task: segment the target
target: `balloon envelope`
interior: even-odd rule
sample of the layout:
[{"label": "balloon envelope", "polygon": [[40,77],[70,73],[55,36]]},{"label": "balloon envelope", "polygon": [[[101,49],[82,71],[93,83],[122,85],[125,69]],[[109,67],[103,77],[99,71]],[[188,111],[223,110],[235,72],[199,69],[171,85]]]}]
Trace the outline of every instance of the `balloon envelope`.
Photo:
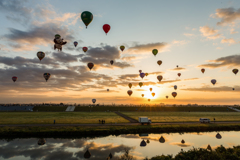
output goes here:
[{"label": "balloon envelope", "polygon": [[176,92],[172,92],[172,96],[175,98],[177,95],[177,93]]},{"label": "balloon envelope", "polygon": [[114,62],[112,59],[110,62],[111,66]]},{"label": "balloon envelope", "polygon": [[82,11],[81,18],[87,29],[87,27],[92,21],[93,19],[93,17],[92,13],[88,11],[84,11],[83,13]]},{"label": "balloon envelope", "polygon": [[140,77],[143,78],[144,78],[145,74],[146,73],[140,73]]},{"label": "balloon envelope", "polygon": [[76,40],[74,43],[75,48],[78,44],[78,42]]},{"label": "balloon envelope", "polygon": [[110,30],[111,27],[109,26],[111,25],[105,24],[104,23],[103,28],[104,32],[107,34]]},{"label": "balloon envelope", "polygon": [[155,93],[152,93],[153,98],[155,95]]},{"label": "balloon envelope", "polygon": [[211,82],[214,86],[216,84],[216,80],[214,79],[212,79]]},{"label": "balloon envelope", "polygon": [[144,97],[144,94],[142,94],[142,97]]},{"label": "balloon envelope", "polygon": [[203,69],[202,67],[201,72],[204,73],[205,71],[204,67]]},{"label": "balloon envelope", "polygon": [[147,100],[150,101],[150,99]]},{"label": "balloon envelope", "polygon": [[127,92],[129,96],[131,96],[133,92],[131,91],[133,90],[128,90]]},{"label": "balloon envelope", "polygon": [[157,75],[157,79],[159,80],[159,83],[161,81],[163,77],[160,75],[158,77]]},{"label": "balloon envelope", "polygon": [[176,74],[180,77],[181,75],[181,73]]},{"label": "balloon envelope", "polygon": [[168,96],[165,97],[168,99]]},{"label": "balloon envelope", "polygon": [[176,90],[177,89],[177,85],[174,85],[174,89]]},{"label": "balloon envelope", "polygon": [[162,61],[160,60],[156,62],[158,63],[157,64],[160,66],[162,63]]},{"label": "balloon envelope", "polygon": [[152,88],[148,89],[151,91],[152,91]]},{"label": "balloon envelope", "polygon": [[94,64],[92,63],[88,63],[88,68],[91,70],[94,66]]},{"label": "balloon envelope", "polygon": [[44,77],[46,81],[50,78],[51,74],[49,73],[44,73],[43,76]]},{"label": "balloon envelope", "polygon": [[38,57],[40,61],[45,57],[45,53],[41,51],[40,50],[37,54],[37,58]]},{"label": "balloon envelope", "polygon": [[158,51],[157,49],[153,49],[152,52],[154,55],[155,57],[157,55]]},{"label": "balloon envelope", "polygon": [[92,99],[92,102],[95,103],[96,101],[96,99]]},{"label": "balloon envelope", "polygon": [[13,76],[12,79],[14,82],[17,81],[18,78],[15,76]]},{"label": "balloon envelope", "polygon": [[132,85],[130,82],[128,85],[131,90]]},{"label": "balloon envelope", "polygon": [[121,47],[120,45],[120,49],[123,51],[125,48],[126,47],[122,45]]},{"label": "balloon envelope", "polygon": [[85,53],[88,49],[87,47],[83,47],[82,49]]},{"label": "balloon envelope", "polygon": [[106,90],[109,91],[109,89]]},{"label": "balloon envelope", "polygon": [[139,70],[139,73],[142,73],[142,70]]},{"label": "balloon envelope", "polygon": [[145,72],[145,76],[148,76],[150,74],[146,73]]},{"label": "balloon envelope", "polygon": [[232,72],[236,75],[238,73],[238,69],[233,69]]},{"label": "balloon envelope", "polygon": [[141,82],[139,82],[139,86],[142,87],[143,85],[143,83]]}]

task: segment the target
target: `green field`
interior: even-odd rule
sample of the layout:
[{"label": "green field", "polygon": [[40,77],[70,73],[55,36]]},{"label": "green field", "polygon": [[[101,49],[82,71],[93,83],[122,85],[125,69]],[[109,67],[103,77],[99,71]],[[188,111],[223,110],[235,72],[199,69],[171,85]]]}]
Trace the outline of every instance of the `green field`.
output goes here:
[{"label": "green field", "polygon": [[199,123],[199,118],[209,118],[212,122],[214,117],[216,120],[217,121],[240,121],[240,113],[238,112],[121,112],[124,114],[128,116],[137,120],[138,120],[138,117],[147,117],[151,119],[153,123],[156,122],[193,122],[198,121]]},{"label": "green field", "polygon": [[[91,110],[94,112],[116,111],[125,112],[169,112],[236,112],[226,107],[192,107],[194,106],[188,107],[164,107],[144,106],[140,107],[124,106],[93,106],[91,109],[87,106],[78,106],[75,108],[75,112],[88,112]],[[50,112],[48,111],[54,112],[52,111],[62,112],[66,110],[67,106],[37,106],[32,109],[35,111],[43,111]]]},{"label": "green field", "polygon": [[99,119],[100,120],[104,119],[106,124],[107,123],[116,123],[114,122],[121,123],[126,123],[130,122],[112,112],[0,112],[0,124],[53,124],[53,121],[56,120],[56,123],[74,124],[81,123],[99,123]]}]

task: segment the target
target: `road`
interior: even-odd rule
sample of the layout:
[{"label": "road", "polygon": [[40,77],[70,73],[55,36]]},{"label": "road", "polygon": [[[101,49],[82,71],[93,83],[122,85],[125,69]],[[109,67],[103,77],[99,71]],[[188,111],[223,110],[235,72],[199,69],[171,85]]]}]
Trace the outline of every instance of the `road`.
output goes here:
[{"label": "road", "polygon": [[[4,126],[13,127],[44,127],[51,126],[49,127],[60,126],[132,126],[130,125],[134,126],[141,125],[140,123],[112,123],[108,123],[104,124],[0,124],[0,127],[6,127]],[[201,124],[198,122],[165,122],[163,123],[153,123],[150,125],[161,125],[172,124],[170,125],[179,124]],[[225,121],[221,122],[212,122],[209,124],[231,124],[240,123],[240,121]]]}]

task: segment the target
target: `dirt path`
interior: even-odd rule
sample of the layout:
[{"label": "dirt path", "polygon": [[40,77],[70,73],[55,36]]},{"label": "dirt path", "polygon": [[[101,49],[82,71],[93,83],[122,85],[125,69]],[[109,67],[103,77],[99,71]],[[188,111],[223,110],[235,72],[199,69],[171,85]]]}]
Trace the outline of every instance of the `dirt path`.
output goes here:
[{"label": "dirt path", "polygon": [[[139,123],[114,123],[110,124],[112,123],[109,123],[105,124],[1,124],[0,127],[6,127],[4,126],[13,127],[23,127],[40,126],[52,126],[50,127],[59,126],[123,126],[138,125],[142,125]],[[162,123],[153,123],[150,125],[157,125],[174,124],[201,124],[198,122],[174,122],[176,123],[172,122],[167,122]],[[230,123],[228,124],[240,123],[240,121],[235,121],[229,122],[226,121],[222,122],[215,122],[217,124],[226,124]],[[213,124],[215,123],[213,122],[209,124]]]},{"label": "dirt path", "polygon": [[119,112],[115,112],[115,113],[123,118],[124,118],[132,123],[138,123],[138,121],[128,116],[126,116],[126,115]]}]

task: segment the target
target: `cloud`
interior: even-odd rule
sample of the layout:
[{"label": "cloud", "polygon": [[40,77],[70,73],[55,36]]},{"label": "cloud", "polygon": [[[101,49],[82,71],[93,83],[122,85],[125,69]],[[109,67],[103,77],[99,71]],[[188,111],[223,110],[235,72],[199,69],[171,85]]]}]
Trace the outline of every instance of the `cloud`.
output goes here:
[{"label": "cloud", "polygon": [[148,52],[152,52],[153,49],[158,49],[158,52],[162,52],[164,49],[164,48],[168,46],[168,44],[164,42],[157,42],[159,43],[155,43],[141,44],[136,44],[133,46],[128,48],[128,51],[137,53]]},{"label": "cloud", "polygon": [[235,9],[231,7],[229,8],[223,8],[217,9],[215,14],[213,15],[211,15],[211,17],[215,18],[219,18],[222,20],[219,22],[217,22],[217,25],[221,25],[234,24],[234,20],[235,21],[240,19],[240,9]]},{"label": "cloud", "polygon": [[231,28],[230,30],[230,34],[237,34],[238,32],[237,30],[236,32],[234,28]]},{"label": "cloud", "polygon": [[232,44],[238,43],[232,38],[228,38],[230,39],[225,38],[221,40],[221,43],[225,43]]},{"label": "cloud", "polygon": [[217,33],[220,32],[218,30],[214,30],[214,29],[207,26],[203,26],[202,28],[201,26],[199,30],[202,34],[202,36],[207,37],[209,39],[215,39],[220,38],[221,34]]},{"label": "cloud", "polygon": [[163,81],[159,82],[160,84],[171,83],[177,82],[182,80],[166,80],[168,81]]},{"label": "cloud", "polygon": [[231,90],[234,88],[239,88],[240,86],[229,87],[229,86],[212,87],[210,87],[204,86],[206,87],[196,88],[189,88],[183,89],[181,90],[191,91],[195,91],[210,92],[240,92],[240,90]]},{"label": "cloud", "polygon": [[198,80],[200,78],[191,78],[187,79],[184,79],[184,81],[193,80]]},{"label": "cloud", "polygon": [[[89,50],[85,53],[87,54],[83,55],[79,61],[84,63],[88,63],[91,62],[95,65],[93,69],[95,70],[99,68],[115,68],[113,67],[124,68],[130,67],[132,66],[130,63],[126,62],[120,60],[121,55],[120,52],[117,47],[112,46],[108,45],[101,44],[101,47],[89,47]],[[110,65],[110,60],[112,60],[114,61],[113,65]]]},{"label": "cloud", "polygon": [[209,61],[214,63],[212,63],[204,64],[197,67],[217,68],[219,67],[230,66],[240,66],[240,55],[232,55],[230,56],[222,57],[215,60],[211,60]]},{"label": "cloud", "polygon": [[172,43],[172,44],[183,45],[189,43],[187,41],[183,40],[182,41],[174,40]]},{"label": "cloud", "polygon": [[186,68],[180,67],[176,67],[178,68],[171,69],[169,70],[175,71],[186,70]]},{"label": "cloud", "polygon": [[196,35],[189,33],[184,33],[183,35],[187,37],[194,37]]},{"label": "cloud", "polygon": [[192,145],[189,143],[185,143],[183,144],[179,142],[172,142],[174,143],[170,143],[170,145],[176,145],[180,147],[190,147]]}]

